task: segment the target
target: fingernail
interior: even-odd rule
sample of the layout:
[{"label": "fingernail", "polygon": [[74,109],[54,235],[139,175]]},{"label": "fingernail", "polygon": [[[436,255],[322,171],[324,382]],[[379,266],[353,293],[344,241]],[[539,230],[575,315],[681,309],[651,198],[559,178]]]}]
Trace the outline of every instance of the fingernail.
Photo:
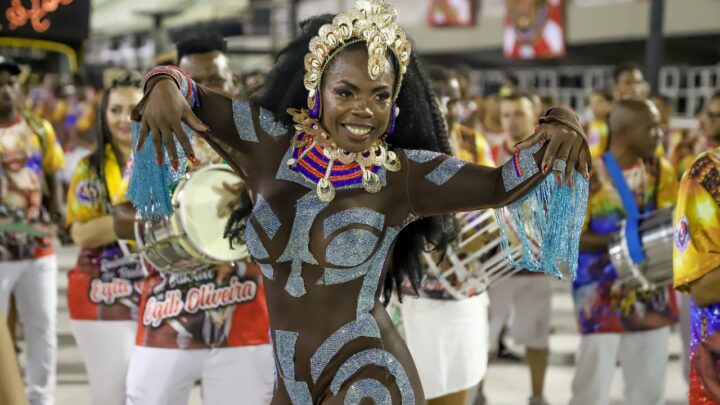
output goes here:
[{"label": "fingernail", "polygon": [[562,185],[562,179],[558,176],[556,175],[555,177],[556,183],[558,186]]},{"label": "fingernail", "polygon": [[193,164],[196,164],[197,162],[197,160],[194,154],[190,154],[187,156],[189,161]]},{"label": "fingernail", "polygon": [[548,173],[549,169],[550,168],[546,165],[544,165],[543,168],[543,175],[546,175]]},{"label": "fingernail", "polygon": [[163,164],[163,161],[161,156],[157,155],[156,156],[156,162],[158,166],[159,164],[159,166]]},{"label": "fingernail", "polygon": [[209,126],[207,124],[203,123],[201,123],[204,128],[205,131],[209,130]]},{"label": "fingernail", "polygon": [[171,166],[172,164],[173,169],[177,171],[179,167],[179,161],[175,159],[171,161]]},{"label": "fingernail", "polygon": [[572,177],[569,177],[567,181],[567,183],[568,187],[572,187]]}]

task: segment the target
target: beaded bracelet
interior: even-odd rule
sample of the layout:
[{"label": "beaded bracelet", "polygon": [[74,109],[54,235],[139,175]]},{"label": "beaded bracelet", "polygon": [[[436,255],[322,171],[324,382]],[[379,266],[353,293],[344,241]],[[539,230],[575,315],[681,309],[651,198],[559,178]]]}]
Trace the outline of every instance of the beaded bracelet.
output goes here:
[{"label": "beaded bracelet", "polygon": [[159,75],[166,75],[171,77],[179,88],[190,105],[191,108],[196,108],[199,104],[199,100],[196,83],[190,78],[190,76],[181,69],[177,67],[169,65],[162,65],[151,68],[147,73],[145,77],[145,84],[151,79]]}]

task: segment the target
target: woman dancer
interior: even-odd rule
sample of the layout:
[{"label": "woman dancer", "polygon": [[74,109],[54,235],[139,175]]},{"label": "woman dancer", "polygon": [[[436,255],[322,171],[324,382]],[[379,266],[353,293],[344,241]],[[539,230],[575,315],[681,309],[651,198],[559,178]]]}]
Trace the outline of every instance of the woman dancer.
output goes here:
[{"label": "woman dancer", "polygon": [[73,241],[81,247],[76,267],[68,273],[68,303],[73,334],[81,351],[88,373],[93,405],[124,404],[126,374],[136,332],[137,311],[144,274],[138,256],[131,254],[125,245],[120,243],[113,229],[112,202],[123,197],[120,193],[124,167],[132,151],[132,142],[130,112],[142,97],[142,76],[136,72],[127,72],[115,80],[103,95],[98,112],[97,151],[77,164],[68,192],[67,217]]},{"label": "woman dancer", "polygon": [[[135,118],[142,121],[129,196],[146,218],[170,213],[166,190],[167,172],[175,174],[164,161],[181,168],[183,161],[177,154],[173,132],[192,161],[192,150],[181,126],[182,121],[201,133],[245,180],[256,203],[246,227],[247,245],[264,272],[278,378],[272,404],[357,403],[364,397],[379,403],[424,404],[423,392],[412,359],[379,300],[379,286],[384,280],[386,297],[406,274],[415,282],[420,272],[419,253],[428,242],[442,247],[451,232],[434,215],[506,205],[522,196],[525,212],[542,212],[538,188],[542,188],[549,208],[560,194],[569,200],[560,213],[568,214],[583,203],[571,203],[572,189],[547,180],[527,194],[543,177],[538,166],[544,155],[546,173],[554,166],[557,179],[579,167],[587,175],[588,149],[574,112],[556,107],[544,119],[545,123],[528,145],[552,137],[545,155],[538,146],[517,153],[514,163],[498,170],[467,163],[439,152],[449,152],[444,126],[429,86],[416,60],[410,56],[410,43],[395,22],[395,9],[384,3],[361,1],[349,13],[317,17],[303,24],[301,36],[284,49],[260,96],[251,102],[235,102],[197,86],[179,70],[163,66],[151,71],[144,100],[137,106]],[[565,217],[551,226],[577,234],[581,225]],[[577,173],[573,184],[582,195],[584,182]],[[289,108],[301,108],[307,100],[309,109],[285,112]],[[228,235],[239,237],[231,222]],[[552,253],[548,263],[563,259]],[[288,130],[295,123],[296,135]],[[162,152],[165,144],[169,158]]]}]

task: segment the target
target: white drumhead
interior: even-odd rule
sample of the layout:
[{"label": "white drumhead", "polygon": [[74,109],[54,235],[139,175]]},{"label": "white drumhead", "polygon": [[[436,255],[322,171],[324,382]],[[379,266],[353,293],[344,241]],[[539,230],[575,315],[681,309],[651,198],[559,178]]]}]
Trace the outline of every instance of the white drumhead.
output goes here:
[{"label": "white drumhead", "polygon": [[176,212],[180,219],[188,240],[202,253],[214,260],[228,262],[242,259],[247,256],[246,246],[237,246],[233,249],[230,248],[228,240],[223,237],[225,226],[230,215],[229,211],[225,208],[229,202],[236,198],[235,194],[225,189],[223,183],[235,184],[242,179],[227,165],[211,165],[190,174],[190,177],[178,192],[178,198],[179,206]]}]

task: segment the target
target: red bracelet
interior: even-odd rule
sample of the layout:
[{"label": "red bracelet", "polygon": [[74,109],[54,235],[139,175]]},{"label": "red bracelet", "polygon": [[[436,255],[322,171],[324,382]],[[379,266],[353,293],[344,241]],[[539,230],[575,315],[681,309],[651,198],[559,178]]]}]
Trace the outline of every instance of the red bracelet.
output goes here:
[{"label": "red bracelet", "polygon": [[190,103],[193,97],[192,83],[192,79],[181,69],[171,65],[161,65],[153,68],[145,75],[145,82],[146,82],[156,76],[161,75],[168,75],[175,81],[177,86],[183,91],[183,78],[186,86],[184,97]]}]

